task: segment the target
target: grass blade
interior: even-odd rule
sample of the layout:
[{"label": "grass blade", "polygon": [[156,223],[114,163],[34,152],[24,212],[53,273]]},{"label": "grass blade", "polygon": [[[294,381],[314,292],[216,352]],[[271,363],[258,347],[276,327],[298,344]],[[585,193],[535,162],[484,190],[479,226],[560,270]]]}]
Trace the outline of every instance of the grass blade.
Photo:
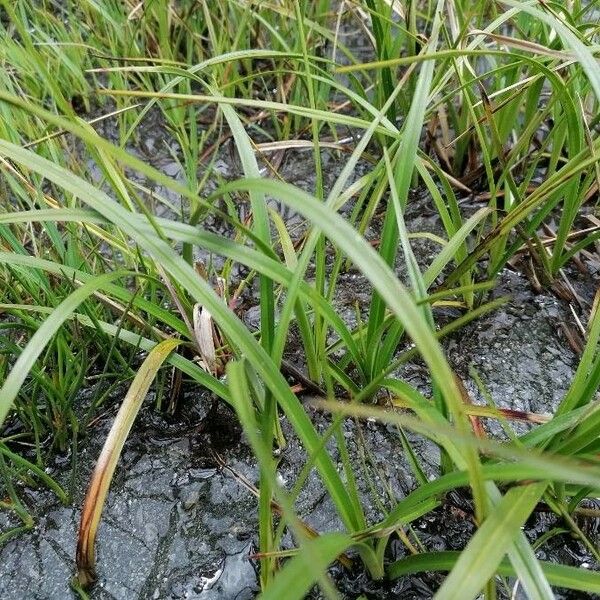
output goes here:
[{"label": "grass blade", "polygon": [[[550,584],[554,586],[589,593],[600,594],[600,573],[584,569],[547,562],[540,561],[541,567]],[[436,553],[427,553],[410,556],[391,564],[388,569],[388,577],[393,579],[420,572],[451,571],[461,556],[461,552],[448,551]],[[499,564],[496,571],[498,575],[509,577],[515,577],[515,571],[508,560],[504,559]]]},{"label": "grass blade", "polygon": [[524,487],[514,488],[508,491],[479,528],[475,536],[471,539],[437,594],[437,598],[475,598],[480,591],[493,576],[500,562],[516,539],[523,525],[540,499],[547,486],[545,481]]},{"label": "grass blade", "polygon": [[4,422],[21,387],[29,372],[49,341],[80,304],[95,292],[106,284],[126,275],[124,271],[105,274],[91,279],[64,299],[47,318],[34,334],[18,358],[0,390],[0,426]]},{"label": "grass blade", "polygon": [[77,545],[76,558],[79,584],[85,589],[95,581],[95,539],[101,515],[113,475],[123,447],[151,384],[161,366],[168,356],[181,342],[175,339],[167,339],[155,346],[150,352],[138,371],[125,397],[105,442],[90,481],[82,509]]}]

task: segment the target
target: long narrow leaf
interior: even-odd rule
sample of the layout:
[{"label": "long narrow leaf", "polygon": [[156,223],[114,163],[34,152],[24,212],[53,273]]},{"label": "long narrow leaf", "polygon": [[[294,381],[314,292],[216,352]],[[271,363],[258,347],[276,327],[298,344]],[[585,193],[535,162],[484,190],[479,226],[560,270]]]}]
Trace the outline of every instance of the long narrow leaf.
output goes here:
[{"label": "long narrow leaf", "polygon": [[76,557],[79,583],[85,588],[95,582],[95,539],[101,515],[113,475],[123,447],[152,382],[164,361],[180,341],[175,339],[167,339],[155,346],[150,352],[138,371],[125,397],[105,442],[92,475],[82,510],[78,537]]},{"label": "long narrow leaf", "polygon": [[22,385],[38,357],[39,357],[50,340],[78,306],[102,286],[127,274],[126,272],[120,271],[95,277],[67,296],[45,320],[32,337],[18,358],[0,390],[0,425],[3,423]]}]

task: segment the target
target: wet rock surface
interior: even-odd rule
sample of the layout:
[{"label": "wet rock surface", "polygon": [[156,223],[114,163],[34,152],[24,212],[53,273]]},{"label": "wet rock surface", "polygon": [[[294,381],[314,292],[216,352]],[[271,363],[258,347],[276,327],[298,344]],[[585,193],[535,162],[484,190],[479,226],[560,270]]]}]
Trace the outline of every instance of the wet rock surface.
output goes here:
[{"label": "wet rock surface", "polygon": [[[99,529],[96,548],[98,579],[90,597],[100,599],[155,598],[242,599],[255,597],[258,587],[255,561],[251,560],[257,533],[256,499],[240,479],[256,485],[257,471],[231,410],[221,404],[216,405],[208,398],[198,395],[194,412],[203,414],[194,425],[188,420],[169,424],[146,409],[127,443],[112,484]],[[74,554],[81,505],[91,470],[111,420],[107,418],[87,440],[79,458],[82,469],[77,475],[73,505],[62,507],[49,492],[26,490],[24,499],[36,517],[35,530],[12,539],[0,551],[0,597],[47,599],[77,597],[68,584],[75,572]],[[405,495],[413,484],[404,460],[392,460],[397,450],[397,435],[392,431],[373,422],[361,427],[360,443],[353,443],[356,424],[350,423],[345,431],[350,453],[357,461],[357,470],[375,477],[374,485],[388,509],[393,498]],[[339,529],[341,524],[317,476],[312,473],[297,502],[299,512],[310,526],[321,532]],[[294,482],[306,460],[306,454],[293,437],[287,423],[282,421],[289,443],[281,458],[279,473],[281,482]],[[331,422],[316,411],[312,416],[323,433]],[[361,485],[366,507],[374,502],[364,477]],[[63,483],[68,482],[70,473],[51,473]],[[381,517],[381,510],[367,510],[369,520]],[[365,460],[363,442],[370,447],[372,462]],[[367,586],[367,580],[360,577],[355,586]],[[339,578],[348,574],[340,569]]]},{"label": "wet rock surface", "polygon": [[[485,403],[484,393],[489,394],[499,408],[505,408],[548,415],[552,414],[568,390],[578,363],[578,357],[570,347],[561,328],[561,324],[573,325],[574,319],[567,306],[551,294],[535,294],[524,277],[515,272],[506,270],[502,274],[491,298],[506,296],[511,297],[508,304],[459,331],[446,342],[445,348],[448,359],[462,377],[474,403]],[[488,424],[494,434],[501,435],[501,427],[491,420]],[[523,433],[526,427],[521,424],[513,424],[517,433]],[[477,386],[474,379],[478,375],[485,388]]]}]

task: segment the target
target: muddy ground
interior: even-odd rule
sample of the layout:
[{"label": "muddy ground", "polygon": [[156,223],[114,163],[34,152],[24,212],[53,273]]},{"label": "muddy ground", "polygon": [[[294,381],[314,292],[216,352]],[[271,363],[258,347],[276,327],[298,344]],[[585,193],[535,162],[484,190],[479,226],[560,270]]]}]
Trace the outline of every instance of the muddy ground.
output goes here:
[{"label": "muddy ground", "polygon": [[[189,598],[205,600],[254,598],[258,590],[256,562],[251,558],[257,541],[256,499],[240,478],[257,483],[257,468],[231,411],[201,389],[188,386],[177,418],[168,418],[155,413],[150,397],[128,441],[112,485],[98,535],[97,552],[99,581],[90,594],[93,599],[128,599]],[[514,270],[504,270],[492,297],[511,295],[509,303],[458,332],[443,343],[449,359],[475,401],[484,401],[469,372],[475,369],[499,407],[551,414],[570,384],[578,359],[564,335],[564,326],[574,328],[574,319],[567,302],[550,292],[535,293],[526,278]],[[68,584],[74,573],[75,541],[81,503],[92,470],[120,399],[118,394],[82,442],[72,506],[63,507],[46,490],[22,490],[24,501],[37,519],[34,530],[9,541],[0,551],[0,599],[57,599],[75,597]],[[393,427],[372,423],[347,422],[345,431],[369,519],[373,521],[381,517],[381,505],[387,509],[413,489],[415,482],[403,453],[398,432]],[[413,524],[414,531],[428,551],[462,549],[473,532],[468,494],[464,492],[451,497],[443,506]],[[331,572],[344,598],[430,598],[443,579],[441,574],[423,574],[388,583],[372,583],[359,568],[349,572],[336,565]],[[340,525],[316,475],[312,475],[298,502],[299,515],[318,531],[334,530]],[[361,274],[352,271],[341,275],[335,304],[349,324],[355,317],[355,304],[368,311],[369,288]],[[590,568],[594,563],[581,544],[567,533],[552,538],[538,550],[539,558]],[[181,172],[165,145],[170,143],[150,120],[149,131],[158,131],[130,150],[171,176],[181,179]],[[314,170],[310,151],[287,151],[279,171],[286,180],[310,191],[314,186]],[[435,212],[425,194],[415,194],[406,216],[409,230],[440,232]],[[283,453],[279,472],[284,482],[294,482],[306,458],[282,419],[289,443]],[[575,308],[585,316],[599,280],[592,266],[585,276],[572,275],[584,306]],[[435,473],[439,459],[436,447],[420,438],[409,436],[427,471]],[[426,369],[417,360],[402,368],[402,377],[425,391],[428,385]],[[555,517],[539,511],[526,526],[532,541],[553,526]],[[346,158],[325,150],[324,161],[327,187],[331,187]],[[60,457],[48,471],[67,487],[71,479],[70,456]],[[239,173],[225,145],[217,166],[225,177],[236,177]],[[430,261],[435,249],[429,242],[417,241],[414,249],[423,265]],[[250,328],[256,299],[250,289],[242,305]],[[392,541],[388,554],[389,561],[402,557],[406,551],[400,541]],[[328,418],[309,409],[321,432],[328,426]],[[292,344],[287,358],[303,369],[300,353]],[[2,530],[15,524],[9,514],[0,514]],[[598,540],[598,523],[580,523]],[[449,310],[438,315],[441,323],[459,315]],[[217,220],[205,223],[210,229],[227,233]],[[82,391],[82,407],[94,392],[92,388]],[[154,189],[176,203],[180,200],[163,189]],[[502,435],[498,426],[487,422],[490,433]],[[106,124],[101,131],[109,138],[115,135]],[[359,177],[369,165],[360,164],[354,176]],[[378,220],[366,236],[376,238]],[[582,598],[556,590],[559,597]],[[283,212],[287,220],[297,217]]]},{"label": "muddy ground", "polygon": [[[97,547],[99,581],[90,596],[96,599],[163,598],[244,599],[257,594],[257,562],[251,559],[257,539],[256,501],[250,490],[239,481],[240,476],[255,484],[258,472],[231,410],[201,390],[187,388],[179,417],[170,420],[154,412],[150,398],[128,441],[112,485],[99,532]],[[444,343],[449,358],[475,399],[482,399],[468,372],[474,366],[499,407],[551,414],[570,383],[578,359],[562,334],[561,323],[572,323],[572,315],[566,304],[550,294],[535,294],[526,280],[517,273],[506,271],[493,295],[511,294],[512,300],[506,306],[458,332]],[[110,409],[88,434],[80,454],[73,506],[62,507],[49,492],[24,490],[24,500],[36,517],[35,529],[10,541],[0,550],[0,598],[64,599],[73,596],[68,583],[74,572],[74,551],[79,512],[90,471],[115,413]],[[348,422],[346,434],[370,520],[380,517],[377,500],[388,508],[416,485],[402,451],[398,433],[391,425]],[[417,535],[428,551],[462,549],[473,531],[467,492],[451,497],[446,504],[412,525]],[[351,573],[337,566],[331,572],[341,592],[349,599],[365,594],[367,598],[430,598],[444,577],[439,574],[423,574],[384,584],[371,583],[360,568]],[[299,514],[318,531],[334,530],[339,523],[316,475],[311,477],[298,502]],[[593,560],[572,536],[565,534],[553,538],[539,550],[540,558],[578,566],[593,566]],[[291,434],[279,468],[283,481],[293,482],[306,457]],[[410,437],[418,454],[432,474],[439,462],[436,448],[414,435]],[[549,513],[538,512],[526,528],[532,540],[551,527],[555,519]],[[403,376],[415,386],[427,387],[426,369],[416,361],[403,368]],[[67,486],[70,478],[70,461],[65,456],[51,468],[51,474]],[[349,274],[341,279],[340,302],[353,295],[361,276]],[[389,559],[401,558],[406,550],[398,540],[390,544]],[[326,416],[310,411],[322,431],[329,424]],[[581,523],[597,536],[598,523]],[[7,515],[1,515],[5,527],[11,522]],[[559,597],[582,597],[559,593]]]}]

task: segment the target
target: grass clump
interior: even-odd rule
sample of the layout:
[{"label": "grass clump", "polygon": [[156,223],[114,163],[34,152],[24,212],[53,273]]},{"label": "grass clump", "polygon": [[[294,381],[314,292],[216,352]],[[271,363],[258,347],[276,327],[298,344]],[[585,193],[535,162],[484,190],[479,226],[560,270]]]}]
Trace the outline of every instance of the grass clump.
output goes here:
[{"label": "grass clump", "polygon": [[[2,199],[0,218],[0,423],[0,468],[10,507],[29,529],[34,523],[17,490],[38,478],[67,503],[68,495],[43,469],[54,454],[70,449],[75,463],[80,435],[118,386],[131,384],[129,399],[156,375],[159,404],[174,406],[176,393],[165,403],[168,376],[206,389],[235,410],[259,468],[259,531],[260,581],[264,597],[303,597],[317,583],[327,597],[338,597],[326,568],[346,551],[356,554],[372,579],[395,578],[419,571],[450,571],[437,593],[440,598],[498,596],[514,577],[532,599],[552,597],[552,586],[598,593],[598,573],[537,560],[535,544],[522,530],[537,507],[544,502],[597,560],[599,552],[573,518],[583,502],[599,497],[598,439],[600,420],[596,396],[600,380],[598,300],[586,306],[569,283],[569,270],[592,259],[600,233],[595,213],[600,179],[596,113],[600,94],[594,3],[573,2],[568,14],[555,3],[501,2],[251,2],[155,2],[3,2],[1,19],[0,156]],[[580,361],[569,390],[549,418],[518,413],[533,426],[524,434],[507,424],[516,412],[488,405],[477,412],[439,340],[503,303],[488,294],[507,265],[526,274],[532,285],[578,303],[582,337]],[[432,441],[440,452],[432,481],[404,432],[398,447],[413,467],[416,489],[372,519],[343,430],[347,419],[374,418]],[[460,487],[472,497],[473,536],[461,552],[432,553],[404,530]],[[338,532],[309,532],[295,506],[310,470],[316,469],[344,528]],[[307,462],[297,481],[283,487],[277,478],[277,451],[286,445],[280,415],[306,450]],[[365,279],[368,295],[352,324],[336,302],[343,275],[353,268]],[[283,157],[297,149],[311,151],[310,190],[286,182]],[[429,196],[439,227],[438,233],[410,231],[416,189]],[[284,373],[311,390],[319,409],[332,414],[328,431],[322,435]],[[417,359],[426,365],[428,384],[417,388],[398,375],[401,366]],[[243,322],[236,306],[250,294],[258,300],[260,319],[256,333]],[[285,358],[292,336],[299,339],[304,362],[300,374]],[[409,557],[392,563],[385,552],[393,535],[404,541]],[[479,421],[483,416],[501,420],[507,439],[492,439]],[[163,349],[154,369],[140,363],[140,354]],[[337,153],[344,164],[332,178],[325,153]],[[419,237],[427,238],[437,250],[425,259],[417,250]],[[453,322],[439,319],[444,305],[461,311]],[[92,401],[82,409],[80,391],[94,382]],[[293,533],[295,548],[282,547],[285,529]],[[100,505],[85,507],[98,523]],[[91,583],[90,563],[80,584]],[[372,401],[389,399],[387,411]],[[329,451],[335,444],[339,466]]]}]

